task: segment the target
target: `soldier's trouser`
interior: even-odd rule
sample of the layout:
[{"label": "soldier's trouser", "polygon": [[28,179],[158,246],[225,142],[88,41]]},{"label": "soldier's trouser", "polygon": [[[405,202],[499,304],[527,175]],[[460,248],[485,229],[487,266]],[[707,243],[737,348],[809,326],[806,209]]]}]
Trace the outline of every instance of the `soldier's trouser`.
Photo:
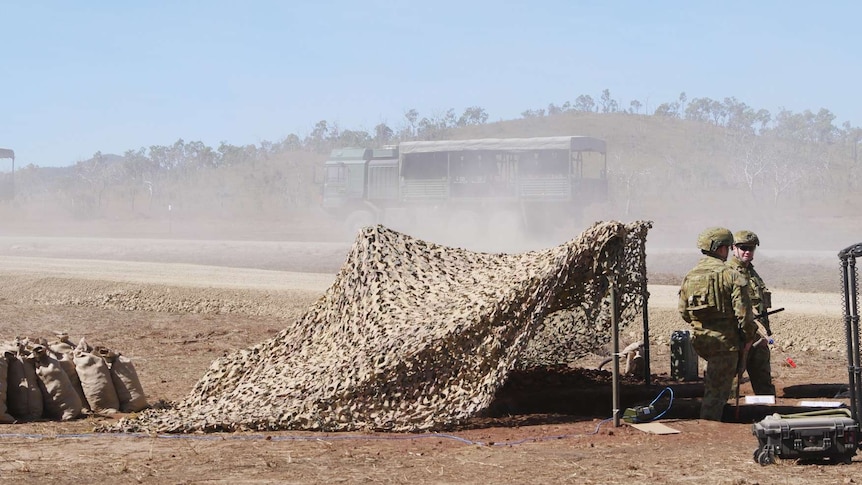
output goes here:
[{"label": "soldier's trouser", "polygon": [[708,358],[704,378],[704,395],[701,407],[700,417],[707,420],[720,421],[722,416],[723,409],[732,391],[732,384],[737,371],[739,352],[718,352]]},{"label": "soldier's trouser", "polygon": [[766,341],[762,341],[757,346],[753,346],[749,351],[746,368],[754,393],[758,395],[775,395],[775,388],[773,384],[771,375],[770,350]]}]

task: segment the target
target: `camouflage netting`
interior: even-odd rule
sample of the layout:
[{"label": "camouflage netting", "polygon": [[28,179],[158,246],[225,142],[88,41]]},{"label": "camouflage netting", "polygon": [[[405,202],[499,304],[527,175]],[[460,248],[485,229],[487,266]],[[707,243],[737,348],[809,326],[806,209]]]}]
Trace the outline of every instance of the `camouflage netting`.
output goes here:
[{"label": "camouflage netting", "polygon": [[188,396],[171,409],[148,410],[104,430],[109,431],[179,432],[292,429],[337,431],[360,430],[416,431],[452,428],[487,408],[513,368],[569,362],[609,343],[611,324],[608,274],[618,283],[622,327],[639,319],[646,280],[644,241],[651,222],[606,222],[593,225],[577,238],[555,248],[520,254],[479,253],[433,244],[378,226],[363,229],[332,286],[296,323],[265,342],[215,360]]}]

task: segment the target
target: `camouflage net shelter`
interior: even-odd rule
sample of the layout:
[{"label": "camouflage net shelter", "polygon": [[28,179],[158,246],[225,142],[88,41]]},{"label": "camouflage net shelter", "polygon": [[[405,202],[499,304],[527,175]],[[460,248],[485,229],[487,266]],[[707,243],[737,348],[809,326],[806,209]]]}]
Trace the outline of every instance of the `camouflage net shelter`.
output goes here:
[{"label": "camouflage net shelter", "polygon": [[187,397],[170,409],[149,410],[111,426],[108,431],[183,433],[238,430],[415,431],[450,429],[487,408],[512,369],[570,362],[606,345],[611,339],[610,282],[617,284],[622,328],[641,318],[646,283],[645,240],[651,222],[598,222],[571,241],[551,249],[515,254],[480,253],[426,242],[378,225],[362,229],[334,283],[302,317],[271,339],[215,360]]}]

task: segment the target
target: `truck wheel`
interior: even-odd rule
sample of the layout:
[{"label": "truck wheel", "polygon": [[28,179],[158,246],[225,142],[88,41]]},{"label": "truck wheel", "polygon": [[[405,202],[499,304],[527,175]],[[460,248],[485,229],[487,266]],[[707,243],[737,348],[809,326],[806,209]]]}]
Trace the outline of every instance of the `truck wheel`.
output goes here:
[{"label": "truck wheel", "polygon": [[376,224],[376,217],[369,211],[359,210],[350,213],[345,220],[343,226],[345,231],[349,236],[354,237],[362,228]]}]

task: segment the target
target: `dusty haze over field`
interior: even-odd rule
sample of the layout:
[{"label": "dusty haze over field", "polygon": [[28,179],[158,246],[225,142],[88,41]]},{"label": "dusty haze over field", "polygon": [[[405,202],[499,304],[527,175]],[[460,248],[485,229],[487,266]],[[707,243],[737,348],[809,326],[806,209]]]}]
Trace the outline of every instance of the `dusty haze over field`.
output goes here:
[{"label": "dusty haze over field", "polygon": [[[734,231],[746,229],[756,232],[762,241],[761,251],[782,250],[836,252],[862,240],[862,215],[837,215],[848,210],[836,202],[836,211],[819,214],[799,214],[797,210],[783,210],[752,207],[742,210],[732,210],[725,205],[708,205],[702,209],[663,204],[653,200],[648,206],[631,207],[627,213],[609,204],[588,206],[579,222],[574,218],[560,221],[560,229],[553,235],[540,237],[515,231],[511,227],[499,226],[491,237],[465,239],[463,234],[452,234],[443,229],[429,225],[405,232],[435,242],[464,246],[473,250],[515,252],[553,246],[576,236],[593,221],[606,220],[651,220],[655,222],[648,239],[649,247],[655,249],[691,249],[696,252],[695,244],[698,233],[706,227],[722,226]],[[98,218],[80,219],[65,213],[62,207],[48,209],[0,202],[0,236],[44,236],[127,238],[311,241],[350,243],[352,239],[332,217],[314,208],[277,217],[268,217],[253,213],[242,216],[219,217],[211,215],[193,215],[156,209],[152,216],[122,217],[121,213]]]}]

